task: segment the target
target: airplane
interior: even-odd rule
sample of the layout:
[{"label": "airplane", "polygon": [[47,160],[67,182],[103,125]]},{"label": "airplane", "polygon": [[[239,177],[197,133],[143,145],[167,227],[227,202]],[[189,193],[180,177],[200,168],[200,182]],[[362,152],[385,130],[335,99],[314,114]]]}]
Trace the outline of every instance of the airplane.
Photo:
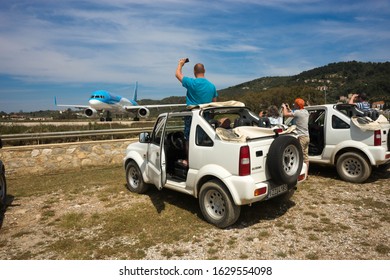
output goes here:
[{"label": "airplane", "polygon": [[138,82],[136,82],[133,98],[132,100],[119,96],[111,94],[111,93],[105,90],[98,90],[93,92],[89,100],[89,105],[72,105],[58,104],[55,96],[55,105],[61,107],[72,107],[84,110],[84,114],[88,117],[94,117],[100,114],[106,113],[106,117],[101,116],[100,121],[112,121],[111,113],[122,113],[129,112],[135,114],[134,120],[139,120],[139,117],[145,118],[149,116],[150,112],[149,109],[152,108],[173,107],[180,106],[186,106],[186,104],[171,104],[149,105],[138,105],[137,98]]}]

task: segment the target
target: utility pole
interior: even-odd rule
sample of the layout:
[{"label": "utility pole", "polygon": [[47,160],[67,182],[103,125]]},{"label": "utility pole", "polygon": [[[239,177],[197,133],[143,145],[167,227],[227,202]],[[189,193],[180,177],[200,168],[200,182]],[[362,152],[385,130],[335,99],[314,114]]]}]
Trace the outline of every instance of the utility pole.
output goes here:
[{"label": "utility pole", "polygon": [[326,101],[327,103],[326,98],[327,93],[326,90],[326,85],[324,88],[325,96],[324,94],[325,104],[327,104]]}]

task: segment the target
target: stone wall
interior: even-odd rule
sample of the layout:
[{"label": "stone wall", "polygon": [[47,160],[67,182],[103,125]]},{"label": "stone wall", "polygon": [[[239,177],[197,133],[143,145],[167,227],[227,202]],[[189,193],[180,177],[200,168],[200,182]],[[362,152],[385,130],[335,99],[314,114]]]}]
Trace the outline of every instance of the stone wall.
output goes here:
[{"label": "stone wall", "polygon": [[135,139],[122,139],[118,140],[96,141],[58,144],[10,147],[4,147],[0,151],[0,158],[3,162],[6,168],[6,175],[17,175],[51,173],[69,169],[81,169],[88,166],[121,165],[127,145],[135,141]]}]

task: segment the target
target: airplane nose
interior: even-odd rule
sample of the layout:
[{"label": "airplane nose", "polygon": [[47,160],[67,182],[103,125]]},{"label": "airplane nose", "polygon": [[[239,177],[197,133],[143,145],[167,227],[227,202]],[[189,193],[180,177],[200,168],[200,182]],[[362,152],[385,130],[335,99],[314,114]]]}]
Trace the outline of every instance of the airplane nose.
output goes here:
[{"label": "airplane nose", "polygon": [[90,99],[89,102],[90,105],[99,105],[101,102],[98,100],[94,99]]},{"label": "airplane nose", "polygon": [[103,102],[99,100],[95,99],[90,99],[89,101],[90,107],[91,107],[97,110],[102,110],[106,109],[106,104]]}]

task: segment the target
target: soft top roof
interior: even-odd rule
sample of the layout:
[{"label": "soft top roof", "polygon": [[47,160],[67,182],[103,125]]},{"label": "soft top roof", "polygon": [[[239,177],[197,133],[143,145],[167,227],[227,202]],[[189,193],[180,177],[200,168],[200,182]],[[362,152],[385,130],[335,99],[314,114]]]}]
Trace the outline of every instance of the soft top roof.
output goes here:
[{"label": "soft top roof", "polygon": [[232,100],[228,101],[220,102],[213,102],[204,104],[194,105],[187,106],[187,108],[192,109],[199,108],[201,109],[215,107],[227,107],[231,106],[238,107],[245,107],[245,104],[241,102]]}]

